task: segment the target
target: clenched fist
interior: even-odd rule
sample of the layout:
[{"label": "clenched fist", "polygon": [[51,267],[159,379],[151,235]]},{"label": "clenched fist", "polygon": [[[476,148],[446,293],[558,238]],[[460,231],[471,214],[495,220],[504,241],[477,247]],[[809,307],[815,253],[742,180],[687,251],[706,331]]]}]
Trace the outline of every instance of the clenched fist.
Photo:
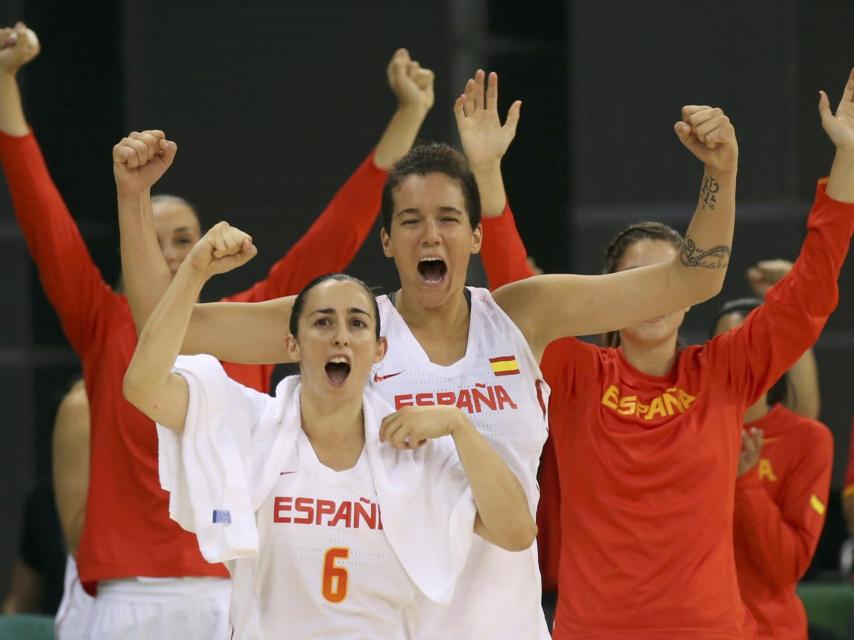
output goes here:
[{"label": "clenched fist", "polygon": [[22,22],[18,22],[14,28],[0,28],[0,70],[13,75],[20,68],[34,59],[40,53],[40,45],[37,35]]},{"label": "clenched fist", "polygon": [[761,261],[748,269],[746,274],[748,281],[756,296],[764,299],[769,289],[778,282],[792,270],[794,264],[789,261],[782,259],[769,260]]},{"label": "clenched fist", "polygon": [[141,132],[132,132],[113,147],[113,168],[118,193],[127,195],[148,191],[158,181],[171,165],[177,152],[177,146],[174,142],[167,140],[163,130],[148,130]]},{"label": "clenched fist", "polygon": [[251,236],[225,222],[218,222],[198,241],[185,261],[184,265],[195,270],[207,279],[214,275],[227,272],[243,265],[257,254],[257,249],[252,242]]},{"label": "clenched fist", "polygon": [[682,108],[682,119],[674,125],[675,132],[684,146],[688,149],[711,170],[723,173],[730,173],[737,170],[738,158],[738,146],[734,128],[726,114],[718,107],[689,105]]},{"label": "clenched fist", "polygon": [[433,71],[421,67],[419,62],[411,59],[409,52],[402,47],[395,52],[387,68],[387,74],[389,86],[397,98],[400,109],[415,108],[425,112],[432,108],[434,101],[434,75]]}]

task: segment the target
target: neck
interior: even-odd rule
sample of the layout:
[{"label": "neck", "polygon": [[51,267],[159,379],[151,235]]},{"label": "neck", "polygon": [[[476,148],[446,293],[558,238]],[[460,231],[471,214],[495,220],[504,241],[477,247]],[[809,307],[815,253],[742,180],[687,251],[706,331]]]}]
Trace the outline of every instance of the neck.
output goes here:
[{"label": "neck", "polygon": [[320,448],[331,451],[350,451],[356,448],[360,452],[365,440],[364,429],[362,397],[361,393],[355,398],[351,400],[338,399],[333,401],[320,396],[302,385],[300,395],[301,417],[303,429],[315,449]]},{"label": "neck", "polygon": [[677,355],[677,350],[676,346],[677,336],[675,335],[654,346],[640,345],[621,335],[621,351],[626,360],[636,369],[648,375],[657,376],[663,376],[668,374],[674,365]]},{"label": "neck", "polygon": [[409,327],[429,331],[434,330],[446,332],[450,329],[459,325],[468,326],[469,318],[469,308],[464,294],[461,290],[459,295],[453,295],[444,303],[435,307],[426,307],[418,303],[413,296],[408,296],[404,289],[400,289],[396,297],[396,308],[406,322]]},{"label": "neck", "polygon": [[746,424],[750,424],[759,420],[769,413],[770,408],[767,402],[767,394],[763,394],[756,403],[749,407],[745,413],[743,422]]}]

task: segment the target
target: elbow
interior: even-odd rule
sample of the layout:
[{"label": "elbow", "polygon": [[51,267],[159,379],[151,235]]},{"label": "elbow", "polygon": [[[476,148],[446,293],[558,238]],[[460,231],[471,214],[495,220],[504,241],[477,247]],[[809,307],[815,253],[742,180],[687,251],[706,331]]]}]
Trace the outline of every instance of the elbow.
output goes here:
[{"label": "elbow", "polygon": [[132,368],[128,368],[123,380],[122,390],[124,398],[130,403],[142,411],[146,400],[146,386],[140,378],[134,372]]},{"label": "elbow", "polygon": [[526,520],[520,522],[503,536],[499,546],[507,551],[516,552],[523,551],[529,548],[535,542],[538,530],[535,521],[529,515]]}]

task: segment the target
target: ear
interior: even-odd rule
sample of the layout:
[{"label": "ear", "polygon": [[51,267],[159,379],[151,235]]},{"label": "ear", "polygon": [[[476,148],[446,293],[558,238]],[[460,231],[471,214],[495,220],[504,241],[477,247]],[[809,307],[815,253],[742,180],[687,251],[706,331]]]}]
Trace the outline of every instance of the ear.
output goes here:
[{"label": "ear", "polygon": [[373,363],[377,364],[382,361],[385,356],[387,352],[388,346],[387,339],[384,337],[380,337],[378,341]]},{"label": "ear", "polygon": [[393,253],[390,242],[390,234],[384,229],[386,228],[381,228],[380,233],[380,237],[384,255],[388,258],[393,258]]},{"label": "ear", "polygon": [[291,362],[299,362],[301,357],[299,345],[295,337],[289,332],[285,337],[285,349]]},{"label": "ear", "polygon": [[479,253],[482,245],[482,226],[479,222],[478,225],[473,229],[473,233],[470,253],[475,254]]}]

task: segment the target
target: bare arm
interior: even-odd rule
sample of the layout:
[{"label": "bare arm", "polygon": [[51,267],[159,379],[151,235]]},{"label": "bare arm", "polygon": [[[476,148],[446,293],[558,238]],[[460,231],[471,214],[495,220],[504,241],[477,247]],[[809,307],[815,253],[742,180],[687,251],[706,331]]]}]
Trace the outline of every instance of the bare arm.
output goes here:
[{"label": "bare arm", "polygon": [[522,330],[537,358],[549,342],[564,336],[596,334],[621,329],[632,324],[697,304],[717,294],[722,286],[730,255],[735,211],[735,193],[738,151],[734,129],[720,108],[689,106],[682,109],[683,120],[675,124],[675,131],[682,142],[705,166],[697,206],[679,254],[670,262],[600,276],[550,275],[534,277],[507,285],[495,292],[495,299]]},{"label": "bare arm", "polygon": [[451,435],[470,484],[477,510],[475,532],[488,541],[507,550],[516,551],[528,548],[536,538],[537,528],[524,492],[517,479],[504,461],[463,413],[455,407],[434,406],[430,407],[407,407],[384,418],[380,432],[380,440],[402,449],[418,447],[429,439]]},{"label": "bare arm", "polygon": [[16,78],[16,74],[19,69],[38,55],[40,48],[39,42],[34,32],[28,29],[20,22],[13,28],[6,28],[0,29],[0,130],[11,136],[23,136],[30,132],[24,114],[21,97]]},{"label": "bare arm", "polygon": [[374,163],[379,169],[387,170],[398,160],[409,151],[415,141],[424,119],[434,103],[434,73],[428,69],[421,68],[420,63],[412,60],[406,49],[398,49],[393,56],[387,68],[389,86],[397,98],[398,106],[382,135],[374,152]]},{"label": "bare arm", "polygon": [[174,279],[149,318],[141,334],[131,362],[125,375],[123,389],[125,398],[152,420],[178,432],[183,431],[189,395],[188,386],[184,378],[172,372],[172,368],[179,353],[196,300],[204,284],[212,275],[236,268],[255,256],[256,250],[248,235],[222,222],[214,226],[198,243],[178,271]]},{"label": "bare arm", "polygon": [[113,147],[113,168],[117,191],[123,281],[125,291],[137,331],[141,331],[147,319],[171,281],[171,275],[158,243],[154,223],[150,189],[171,166],[177,152],[177,144],[167,140],[164,133],[158,129],[139,132],[132,132]]},{"label": "bare arm", "polygon": [[9,615],[38,612],[40,608],[44,589],[44,580],[43,576],[30,567],[20,559],[15,559],[10,576],[10,587],[2,605],[2,614]]},{"label": "bare arm", "polygon": [[53,482],[58,514],[69,553],[75,556],[82,534],[86,509],[89,480],[90,440],[90,417],[88,401],[83,381],[76,383],[62,401],[57,412],[53,435]]}]

